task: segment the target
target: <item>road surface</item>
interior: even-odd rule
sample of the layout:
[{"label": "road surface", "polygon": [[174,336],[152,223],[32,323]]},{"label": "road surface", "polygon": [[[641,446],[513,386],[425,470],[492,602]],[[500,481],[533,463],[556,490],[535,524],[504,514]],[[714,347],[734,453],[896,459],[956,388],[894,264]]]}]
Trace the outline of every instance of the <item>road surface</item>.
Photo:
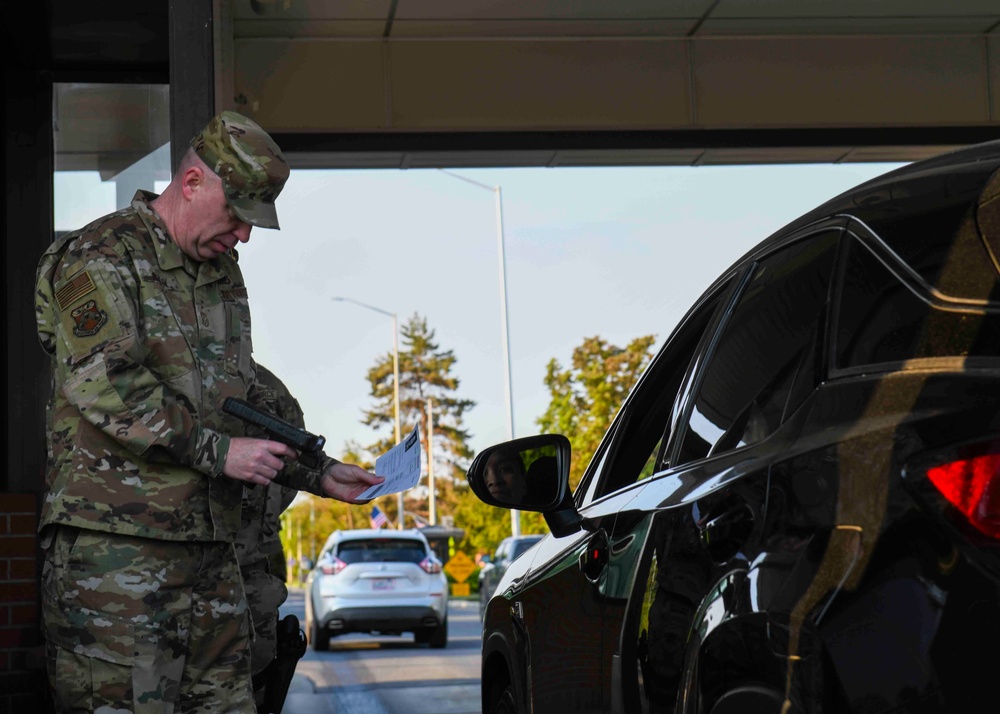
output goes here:
[{"label": "road surface", "polygon": [[[284,714],[481,714],[480,691],[481,629],[477,601],[452,600],[449,605],[449,645],[443,649],[431,649],[426,645],[416,645],[410,633],[398,636],[345,635],[331,639],[330,651],[318,653],[309,648],[299,663],[283,710]],[[289,596],[279,615],[294,614],[304,622],[304,598],[302,589],[290,589]]]}]

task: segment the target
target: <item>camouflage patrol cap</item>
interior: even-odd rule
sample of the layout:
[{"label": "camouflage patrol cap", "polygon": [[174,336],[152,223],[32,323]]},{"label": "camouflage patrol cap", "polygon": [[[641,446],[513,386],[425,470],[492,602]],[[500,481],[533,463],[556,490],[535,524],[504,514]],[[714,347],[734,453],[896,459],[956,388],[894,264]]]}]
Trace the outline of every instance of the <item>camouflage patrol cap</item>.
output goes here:
[{"label": "camouflage patrol cap", "polygon": [[246,223],[267,228],[279,228],[274,202],[291,172],[278,146],[262,128],[250,119],[236,112],[226,110],[212,118],[205,128],[192,139],[191,144],[196,153],[222,180],[227,201],[236,215]]}]

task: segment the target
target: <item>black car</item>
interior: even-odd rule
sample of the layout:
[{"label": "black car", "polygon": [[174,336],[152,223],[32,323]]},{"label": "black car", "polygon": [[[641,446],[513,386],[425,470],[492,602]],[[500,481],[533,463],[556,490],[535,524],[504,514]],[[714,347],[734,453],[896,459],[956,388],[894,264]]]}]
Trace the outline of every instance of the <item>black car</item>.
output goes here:
[{"label": "black car", "polygon": [[[483,712],[670,712],[696,714],[739,712],[996,712],[1000,657],[1000,142],[992,142],[905,166],[835,198],[766,239],[717,279],[679,323],[625,400],[574,492],[569,490],[570,445],[563,435],[531,436],[480,452],[467,475],[472,489],[488,504],[542,512],[553,533],[508,569],[485,614],[482,651]],[[517,501],[492,494],[486,485],[499,452],[516,453],[516,473],[529,481]]]},{"label": "black car", "polygon": [[503,539],[492,556],[488,558],[478,574],[478,587],[480,602],[480,614],[484,616],[486,607],[497,586],[510,564],[525,553],[543,537],[540,533],[528,535],[514,536]]}]

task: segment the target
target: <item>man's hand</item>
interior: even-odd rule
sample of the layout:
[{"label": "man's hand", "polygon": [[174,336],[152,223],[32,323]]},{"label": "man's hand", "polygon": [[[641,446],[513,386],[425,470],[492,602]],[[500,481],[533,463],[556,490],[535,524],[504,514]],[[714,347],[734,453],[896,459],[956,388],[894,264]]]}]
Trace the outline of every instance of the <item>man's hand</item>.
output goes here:
[{"label": "man's hand", "polygon": [[322,475],[321,485],[326,496],[350,503],[367,503],[367,501],[357,501],[359,496],[372,486],[383,482],[385,478],[371,473],[356,465],[344,463],[336,463],[327,468]]},{"label": "man's hand", "polygon": [[293,459],[297,457],[295,450],[288,446],[279,442],[245,437],[235,437],[230,439],[230,446],[223,470],[223,474],[230,478],[255,484],[269,484],[285,466],[284,458]]}]

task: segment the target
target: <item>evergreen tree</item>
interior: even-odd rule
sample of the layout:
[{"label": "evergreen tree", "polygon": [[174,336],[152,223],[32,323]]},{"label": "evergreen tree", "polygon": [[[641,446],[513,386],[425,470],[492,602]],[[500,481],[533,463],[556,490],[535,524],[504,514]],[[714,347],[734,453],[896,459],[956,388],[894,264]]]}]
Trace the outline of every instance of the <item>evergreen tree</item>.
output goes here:
[{"label": "evergreen tree", "polygon": [[[456,358],[451,350],[441,350],[435,339],[435,332],[428,327],[427,320],[415,313],[401,328],[402,347],[398,354],[400,383],[399,387],[401,436],[405,436],[415,425],[419,426],[425,466],[428,452],[433,455],[437,514],[453,513],[457,498],[456,488],[465,488],[465,472],[473,454],[467,442],[471,434],[462,426],[465,413],[475,405],[474,401],[455,397],[460,382],[452,373]],[[394,392],[393,355],[388,353],[378,358],[368,373],[372,396],[376,403],[373,408],[364,412],[363,423],[385,433],[383,437],[366,448],[371,453],[380,455],[395,445],[394,422]],[[428,401],[432,404],[434,442],[429,452],[428,436],[431,432],[428,422]],[[426,499],[411,505],[427,517],[430,505]]]},{"label": "evergreen tree", "polygon": [[656,336],[648,335],[633,340],[624,348],[613,345],[597,336],[585,339],[581,345],[574,349],[571,368],[565,370],[554,358],[548,363],[544,382],[551,394],[550,406],[536,422],[542,432],[563,434],[569,438],[572,449],[570,484],[575,488],[622,403],[652,358],[651,349]]}]

